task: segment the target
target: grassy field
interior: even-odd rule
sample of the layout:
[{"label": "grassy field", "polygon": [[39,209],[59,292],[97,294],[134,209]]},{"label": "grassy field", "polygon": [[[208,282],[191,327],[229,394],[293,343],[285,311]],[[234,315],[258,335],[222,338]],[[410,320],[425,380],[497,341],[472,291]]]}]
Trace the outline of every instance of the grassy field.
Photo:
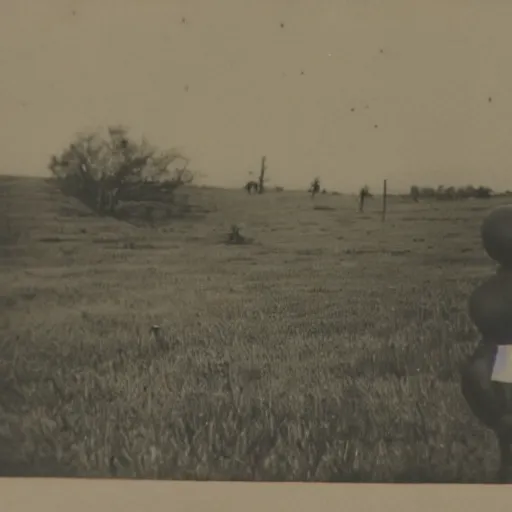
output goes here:
[{"label": "grassy field", "polygon": [[[482,249],[479,237],[480,219],[500,200],[417,203],[391,197],[387,222],[380,222],[380,199],[370,201],[366,214],[359,214],[355,197],[321,195],[312,200],[304,193],[286,192],[247,197],[246,192],[199,188],[181,191],[207,212],[174,220],[161,227],[139,227],[118,220],[99,218],[43,180],[1,177],[0,182],[0,330],[0,472],[5,475],[26,475],[237,480],[412,482],[485,482],[493,479],[498,455],[493,437],[470,414],[458,388],[458,366],[479,339],[467,316],[467,299],[474,286],[495,271]],[[253,244],[225,245],[231,223],[242,223]],[[150,331],[152,324],[161,324],[168,346],[160,345]]]}]

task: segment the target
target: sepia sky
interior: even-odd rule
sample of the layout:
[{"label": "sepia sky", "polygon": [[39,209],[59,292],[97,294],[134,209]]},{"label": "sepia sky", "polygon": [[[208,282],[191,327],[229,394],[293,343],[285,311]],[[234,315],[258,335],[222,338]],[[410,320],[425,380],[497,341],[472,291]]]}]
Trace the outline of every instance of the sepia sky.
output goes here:
[{"label": "sepia sky", "polygon": [[512,3],[499,0],[98,0],[3,0],[0,7],[0,173],[45,175],[49,156],[69,143],[75,132],[116,124],[126,124],[135,136],[143,135],[161,147],[178,147],[191,158],[191,168],[204,172],[203,183],[238,188],[258,172],[262,154],[267,156],[269,185],[305,189],[316,175],[326,188],[352,192],[366,182],[375,191],[387,177],[390,191],[406,190],[411,185],[485,184],[497,189],[512,189]]}]

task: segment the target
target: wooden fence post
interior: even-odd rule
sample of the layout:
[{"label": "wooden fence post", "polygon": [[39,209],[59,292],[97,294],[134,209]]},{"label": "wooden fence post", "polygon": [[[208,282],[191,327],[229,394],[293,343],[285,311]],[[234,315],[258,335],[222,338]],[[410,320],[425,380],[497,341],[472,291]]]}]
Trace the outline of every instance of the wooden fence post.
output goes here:
[{"label": "wooden fence post", "polygon": [[386,217],[387,203],[387,181],[388,180],[384,179],[383,184],[383,191],[382,210],[382,221],[384,222]]}]

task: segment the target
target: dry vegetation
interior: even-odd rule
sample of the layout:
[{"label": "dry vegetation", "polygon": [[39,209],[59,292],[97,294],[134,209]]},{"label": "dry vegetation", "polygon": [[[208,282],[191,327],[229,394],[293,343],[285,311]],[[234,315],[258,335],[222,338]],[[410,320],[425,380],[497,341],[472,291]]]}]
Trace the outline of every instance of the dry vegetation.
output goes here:
[{"label": "dry vegetation", "polygon": [[[259,480],[484,482],[492,479],[497,462],[493,436],[479,426],[466,407],[458,387],[458,366],[478,338],[468,318],[466,304],[471,289],[494,270],[480,245],[479,224],[486,210],[504,199],[421,203],[390,197],[387,222],[380,223],[379,200],[369,202],[365,214],[358,214],[356,197],[321,195],[312,202],[306,193],[280,192],[247,197],[245,192],[182,187],[177,194],[209,212],[146,228],[108,217],[99,217],[43,179],[0,178],[1,265],[0,270],[0,470],[4,475],[101,476],[186,479]],[[231,225],[244,225],[251,244],[226,244]],[[165,344],[150,332],[152,324],[160,325]]]}]

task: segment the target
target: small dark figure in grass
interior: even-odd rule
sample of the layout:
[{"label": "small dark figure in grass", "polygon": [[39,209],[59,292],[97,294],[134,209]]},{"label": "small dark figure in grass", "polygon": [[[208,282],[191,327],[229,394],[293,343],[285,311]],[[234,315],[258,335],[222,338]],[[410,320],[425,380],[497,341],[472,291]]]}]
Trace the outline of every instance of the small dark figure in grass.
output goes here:
[{"label": "small dark figure in grass", "polygon": [[259,189],[259,184],[255,181],[248,181],[244,187],[250,195],[252,192],[257,193]]},{"label": "small dark figure in grass", "polygon": [[480,332],[482,339],[473,353],[463,367],[461,377],[461,385],[462,393],[471,411],[481,422],[496,434],[500,451],[500,466],[497,477],[498,481],[504,483],[512,483],[512,206],[495,208],[483,222],[481,232],[484,247],[488,255],[500,265],[497,273],[475,289],[469,300],[469,311],[471,319]]},{"label": "small dark figure in grass", "polygon": [[370,192],[369,187],[366,185],[360,189],[359,196],[359,212],[362,213],[364,212],[364,208],[365,200],[372,197],[372,195]]},{"label": "small dark figure in grass", "polygon": [[320,180],[317,176],[312,182],[308,191],[311,195],[312,198],[314,198],[316,194],[320,191]]}]

